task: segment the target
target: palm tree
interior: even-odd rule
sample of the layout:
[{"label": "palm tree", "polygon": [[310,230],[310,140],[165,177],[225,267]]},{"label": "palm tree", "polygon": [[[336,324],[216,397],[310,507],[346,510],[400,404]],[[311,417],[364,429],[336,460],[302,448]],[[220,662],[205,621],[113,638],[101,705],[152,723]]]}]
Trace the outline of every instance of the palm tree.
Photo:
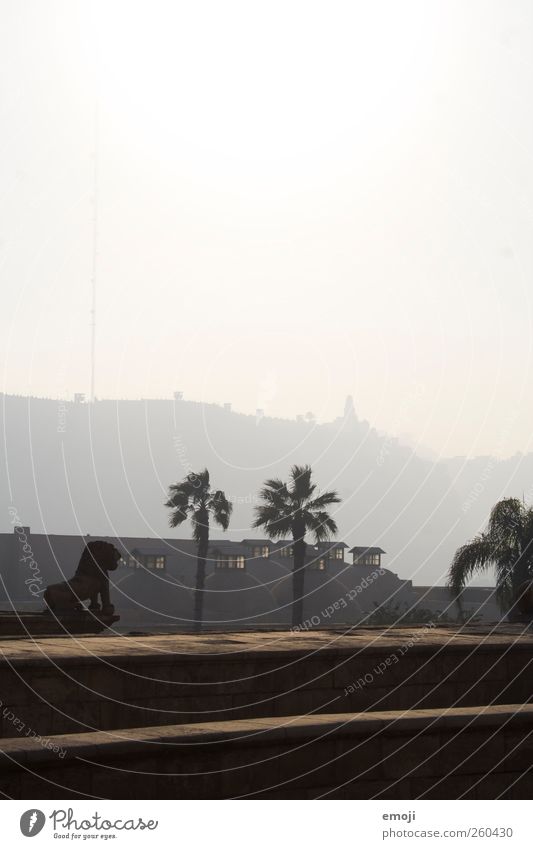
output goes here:
[{"label": "palm tree", "polygon": [[303,621],[303,608],[305,561],[307,545],[305,539],[306,533],[311,532],[317,543],[328,539],[337,532],[337,525],[326,510],[328,506],[341,502],[335,491],[315,495],[316,485],[311,482],[312,471],[310,466],[293,465],[290,471],[290,480],[288,484],[278,479],[266,480],[260,494],[263,503],[255,508],[256,516],[253,527],[262,527],[271,539],[293,538],[293,594],[292,623],[295,627]]},{"label": "palm tree", "polygon": [[197,564],[194,615],[195,630],[201,630],[205,579],[205,570],[209,544],[210,518],[224,530],[227,530],[232,510],[232,505],[221,490],[211,490],[209,471],[205,469],[198,474],[191,473],[182,481],[169,487],[169,499],[164,505],[172,510],[169,520],[170,527],[177,527],[189,518],[192,523],[194,540],[197,544]]},{"label": "palm tree", "polygon": [[492,509],[487,529],[457,550],[448,574],[448,585],[456,598],[460,601],[460,595],[467,581],[475,574],[493,566],[496,572],[496,594],[502,609],[508,610],[516,599],[518,588],[526,581],[533,577],[533,508],[527,507],[517,498],[508,498],[497,503]]}]

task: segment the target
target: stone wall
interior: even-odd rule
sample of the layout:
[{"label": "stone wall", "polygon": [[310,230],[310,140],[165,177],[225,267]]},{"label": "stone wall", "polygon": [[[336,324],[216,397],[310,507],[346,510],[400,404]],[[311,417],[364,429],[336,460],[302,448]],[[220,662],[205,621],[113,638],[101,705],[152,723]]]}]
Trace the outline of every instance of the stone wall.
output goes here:
[{"label": "stone wall", "polygon": [[277,718],[136,729],[128,731],[57,736],[50,740],[62,753],[57,755],[38,740],[4,740],[0,754],[0,791],[13,798],[203,798],[207,799],[241,797],[278,798],[385,798],[390,799],[531,798],[533,787],[533,706],[507,706],[402,712],[384,712]]},{"label": "stone wall", "polygon": [[[470,636],[443,630],[427,632],[396,628],[393,633],[361,633],[346,638],[327,632],[308,634],[205,635],[201,638],[168,636],[141,638],[108,637],[61,640],[13,641],[0,643],[0,707],[40,735],[190,723],[224,721],[260,717],[411,709],[456,706],[527,703],[533,696],[533,644],[532,637]],[[12,720],[4,715],[0,731],[4,738],[17,737]]]}]

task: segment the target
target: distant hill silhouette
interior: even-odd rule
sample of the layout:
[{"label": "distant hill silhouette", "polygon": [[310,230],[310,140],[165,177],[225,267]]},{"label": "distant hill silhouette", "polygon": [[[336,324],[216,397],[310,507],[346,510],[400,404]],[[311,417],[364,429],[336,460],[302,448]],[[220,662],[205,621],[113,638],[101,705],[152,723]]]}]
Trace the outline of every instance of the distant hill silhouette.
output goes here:
[{"label": "distant hill silhouette", "polygon": [[434,462],[420,457],[392,437],[382,436],[358,418],[349,404],[343,417],[329,424],[243,415],[213,404],[166,400],[103,400],[90,404],[6,395],[0,396],[2,420],[0,531],[11,530],[9,507],[14,505],[22,523],[39,532],[90,534],[94,536],[188,536],[187,526],[169,533],[167,511],[163,506],[169,484],[207,465],[214,487],[222,487],[235,505],[228,538],[240,539],[254,535],[250,527],[256,494],[265,477],[286,476],[291,463],[310,463],[321,488],[335,488],[344,501],[334,513],[340,529],[339,537],[352,545],[381,545],[387,552],[386,567],[418,584],[442,583],[455,548],[482,527],[494,502],[505,495],[533,495],[533,455],[519,456],[500,462],[487,458]]}]

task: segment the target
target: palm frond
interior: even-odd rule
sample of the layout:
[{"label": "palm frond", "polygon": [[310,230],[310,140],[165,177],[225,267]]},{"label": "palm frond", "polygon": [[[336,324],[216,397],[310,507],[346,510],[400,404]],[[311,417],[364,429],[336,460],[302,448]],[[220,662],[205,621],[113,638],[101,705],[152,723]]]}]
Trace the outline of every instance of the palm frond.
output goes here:
[{"label": "palm frond", "polygon": [[525,556],[530,570],[533,565],[533,508],[526,508],[524,511],[521,531],[520,542],[521,553]]},{"label": "palm frond", "polygon": [[317,486],[311,483],[312,468],[308,465],[301,466],[296,464],[291,467],[290,476],[292,484],[291,491],[292,496],[300,501],[310,499]]},{"label": "palm frond", "polygon": [[275,481],[268,481],[258,494],[264,502],[274,505],[279,509],[284,509],[284,506],[292,504],[292,498],[285,483],[279,482],[281,485],[271,486],[269,485]]},{"label": "palm frond", "polygon": [[331,518],[327,512],[322,511],[310,512],[305,514],[306,525],[313,533],[316,542],[321,542],[329,539],[338,532],[338,528],[336,522]]},{"label": "palm frond", "polygon": [[289,512],[277,510],[274,505],[267,504],[256,506],[255,511],[256,517],[252,526],[255,528],[263,528],[269,537],[273,539],[280,539],[292,533],[292,514]]},{"label": "palm frond", "polygon": [[208,470],[205,469],[198,473],[191,472],[186,479],[191,492],[191,498],[198,504],[208,499],[210,494],[210,479]]},{"label": "palm frond", "polygon": [[188,517],[190,506],[190,495],[187,481],[183,481],[177,484],[174,484],[169,487],[169,497],[164,506],[168,508],[172,511],[169,517],[169,526],[176,527],[182,524]]},{"label": "palm frond", "polygon": [[307,505],[307,510],[321,510],[325,507],[342,502],[336,491],[329,491],[324,493],[323,493],[310,501]]},{"label": "palm frond", "polygon": [[277,478],[271,478],[273,479],[268,479],[264,482],[263,487],[264,490],[271,490],[275,492],[282,490],[286,490],[286,485],[281,479]]},{"label": "palm frond", "polygon": [[284,504],[278,505],[267,502],[267,503],[254,507],[255,519],[253,523],[254,528],[265,526],[270,523],[278,519],[283,519],[292,520],[293,513],[291,504]]},{"label": "palm frond", "polygon": [[169,519],[169,523],[170,527],[176,527],[180,525],[187,520],[189,513],[188,509],[180,507],[178,507],[170,514]]},{"label": "palm frond", "polygon": [[208,507],[213,513],[213,518],[216,524],[217,524],[225,530],[228,528],[233,506],[226,497],[224,492],[221,490],[216,490],[211,496],[208,503]]},{"label": "palm frond", "polygon": [[488,533],[481,533],[470,542],[458,549],[451,564],[448,575],[447,584],[455,597],[459,596],[468,580],[477,572],[487,569],[494,562],[493,547]]},{"label": "palm frond", "polygon": [[518,550],[522,529],[526,515],[526,511],[521,501],[515,498],[508,498],[500,501],[495,504],[491,512],[488,525],[487,532],[493,541],[495,548],[508,549],[513,547]]},{"label": "palm frond", "polygon": [[186,504],[194,492],[186,479],[180,483],[169,485],[169,501],[164,505],[168,507],[175,506],[179,504]]},{"label": "palm frond", "polygon": [[184,499],[180,497],[172,496],[165,502],[164,506],[170,509],[186,509],[189,503],[189,499]]}]

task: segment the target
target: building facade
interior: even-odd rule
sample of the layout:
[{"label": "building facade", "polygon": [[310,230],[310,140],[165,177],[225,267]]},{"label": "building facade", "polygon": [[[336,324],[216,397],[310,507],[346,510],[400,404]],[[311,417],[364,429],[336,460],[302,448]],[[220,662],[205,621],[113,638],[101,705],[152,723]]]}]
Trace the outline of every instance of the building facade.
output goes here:
[{"label": "building facade", "polygon": [[[375,624],[407,614],[412,618],[414,611],[452,619],[459,615],[446,587],[413,587],[411,580],[403,580],[382,565],[383,549],[373,546],[356,546],[350,549],[345,542],[335,540],[307,547],[303,628],[336,625]],[[291,622],[293,552],[291,541],[248,538],[240,541],[211,539],[207,560],[204,605],[204,624],[213,628],[285,627]],[[115,545],[121,553],[119,569],[110,575],[112,600],[121,618],[121,630],[187,630],[192,626],[193,604],[196,579],[196,543],[187,539],[124,537],[97,537]],[[4,609],[44,610],[43,594],[47,585],[72,578],[84,546],[92,537],[32,533],[29,527],[16,526],[13,533],[0,534],[0,600]],[[500,618],[491,587],[465,590],[467,613],[485,620]]]},{"label": "building facade", "polygon": [[[211,627],[285,626],[291,621],[293,552],[291,540],[254,539],[237,540],[215,539],[211,541],[207,559],[204,604],[204,622]],[[112,599],[120,615],[122,628],[170,630],[191,627],[196,574],[196,544],[186,539],[123,538],[97,537],[114,544],[122,554],[119,569],[110,575]],[[346,559],[348,547],[342,540],[307,546],[303,626],[326,627],[330,624],[363,622],[379,605],[392,604],[407,608],[414,600],[412,585],[381,565],[382,549],[353,549],[351,562]],[[18,526],[9,534],[0,534],[0,575],[3,606],[32,610],[43,609],[42,596],[47,585],[71,578],[75,571],[84,546],[92,537],[32,533],[30,528]],[[361,551],[373,552],[366,559]]]}]

